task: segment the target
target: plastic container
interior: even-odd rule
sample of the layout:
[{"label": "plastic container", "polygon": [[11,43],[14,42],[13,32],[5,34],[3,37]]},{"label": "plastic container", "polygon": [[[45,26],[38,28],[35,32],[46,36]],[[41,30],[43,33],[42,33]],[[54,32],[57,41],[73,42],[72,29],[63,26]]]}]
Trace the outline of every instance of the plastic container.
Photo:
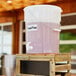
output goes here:
[{"label": "plastic container", "polygon": [[59,53],[59,37],[60,29],[61,13],[62,11],[60,7],[51,5],[33,5],[35,6],[31,6],[24,8],[24,19],[26,23],[26,50],[27,48],[26,53]]},{"label": "plastic container", "polygon": [[5,55],[4,58],[4,64],[5,76],[14,76],[15,71],[13,70],[15,70],[16,60],[16,56],[14,55]]}]

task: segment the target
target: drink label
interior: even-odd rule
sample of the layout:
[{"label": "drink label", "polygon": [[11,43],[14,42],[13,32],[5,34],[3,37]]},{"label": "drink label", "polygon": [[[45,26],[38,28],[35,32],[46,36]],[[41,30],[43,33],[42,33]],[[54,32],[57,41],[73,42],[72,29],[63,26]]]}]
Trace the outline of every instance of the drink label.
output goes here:
[{"label": "drink label", "polygon": [[30,25],[27,26],[28,31],[37,31],[37,25],[36,24],[32,25],[34,24]]}]

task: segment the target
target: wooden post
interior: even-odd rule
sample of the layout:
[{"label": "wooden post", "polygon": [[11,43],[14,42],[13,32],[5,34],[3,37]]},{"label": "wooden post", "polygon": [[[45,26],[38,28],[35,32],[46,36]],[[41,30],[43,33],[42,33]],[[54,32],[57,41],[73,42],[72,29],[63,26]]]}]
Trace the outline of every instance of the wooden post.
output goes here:
[{"label": "wooden post", "polygon": [[50,76],[55,76],[55,66],[54,57],[51,62],[50,60],[50,70],[49,73],[50,71]]}]

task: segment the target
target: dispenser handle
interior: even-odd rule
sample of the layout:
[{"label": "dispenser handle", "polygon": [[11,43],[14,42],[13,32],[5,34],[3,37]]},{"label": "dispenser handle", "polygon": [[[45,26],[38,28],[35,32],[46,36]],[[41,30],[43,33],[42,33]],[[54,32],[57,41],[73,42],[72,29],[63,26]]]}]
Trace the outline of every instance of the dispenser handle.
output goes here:
[{"label": "dispenser handle", "polygon": [[60,32],[62,30],[60,29],[55,28],[55,29],[52,30],[55,31]]}]

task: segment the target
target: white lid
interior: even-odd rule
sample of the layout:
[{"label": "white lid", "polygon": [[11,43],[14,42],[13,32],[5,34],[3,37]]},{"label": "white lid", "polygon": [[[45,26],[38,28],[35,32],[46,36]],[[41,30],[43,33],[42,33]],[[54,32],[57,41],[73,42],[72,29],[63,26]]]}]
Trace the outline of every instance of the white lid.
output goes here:
[{"label": "white lid", "polygon": [[34,6],[29,6],[25,8],[24,9],[24,20],[27,22],[49,22],[60,23],[61,19],[61,13],[62,11],[60,7],[52,5],[32,5]]}]

